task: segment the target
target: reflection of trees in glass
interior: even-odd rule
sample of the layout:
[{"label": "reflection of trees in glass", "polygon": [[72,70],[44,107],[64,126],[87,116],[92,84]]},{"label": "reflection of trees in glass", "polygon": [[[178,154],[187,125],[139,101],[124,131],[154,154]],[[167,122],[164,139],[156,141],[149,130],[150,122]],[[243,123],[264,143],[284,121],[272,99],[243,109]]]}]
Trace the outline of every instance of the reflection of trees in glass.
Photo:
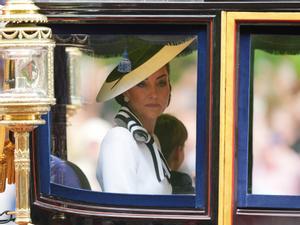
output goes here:
[{"label": "reflection of trees in glass", "polygon": [[174,83],[178,82],[184,73],[184,70],[189,67],[191,66],[195,66],[195,61],[197,56],[197,52],[196,51],[186,56],[184,56],[176,58],[172,61],[171,62],[170,66],[171,76],[170,78],[172,83]]},{"label": "reflection of trees in glass", "polygon": [[[300,78],[300,53],[299,51],[299,55],[292,55],[284,54],[286,55],[280,54],[273,54],[266,52],[262,50],[257,49],[256,51],[255,49],[255,57],[254,61],[256,62],[254,65],[254,70],[261,69],[263,68],[259,67],[259,63],[261,63],[261,61],[268,61],[272,66],[276,68],[276,67],[280,66],[280,61],[281,63],[284,59],[290,61],[292,69],[293,67],[298,77]],[[260,72],[256,73],[256,72],[253,74],[258,75],[259,73]]]},{"label": "reflection of trees in glass", "polygon": [[299,153],[297,153],[300,140],[300,60],[300,55],[276,54],[272,54],[259,50],[255,50],[254,60],[253,103],[253,160],[252,183],[252,190],[254,194],[296,195],[300,195],[300,158]]}]

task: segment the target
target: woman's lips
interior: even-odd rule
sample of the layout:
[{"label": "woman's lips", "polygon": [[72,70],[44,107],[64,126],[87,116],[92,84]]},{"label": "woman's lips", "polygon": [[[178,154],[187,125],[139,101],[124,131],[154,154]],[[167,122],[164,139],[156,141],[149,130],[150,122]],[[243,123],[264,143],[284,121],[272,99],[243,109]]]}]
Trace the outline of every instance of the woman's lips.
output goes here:
[{"label": "woman's lips", "polygon": [[154,103],[149,103],[144,106],[152,108],[156,108],[160,107],[160,104]]}]

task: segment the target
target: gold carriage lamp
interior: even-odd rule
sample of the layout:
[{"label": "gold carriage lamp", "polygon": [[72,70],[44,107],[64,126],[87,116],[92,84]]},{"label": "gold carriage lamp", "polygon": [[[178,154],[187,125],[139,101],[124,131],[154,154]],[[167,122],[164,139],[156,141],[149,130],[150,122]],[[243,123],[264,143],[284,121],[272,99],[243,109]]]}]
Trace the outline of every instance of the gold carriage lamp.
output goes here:
[{"label": "gold carriage lamp", "polygon": [[35,24],[48,22],[45,16],[38,13],[38,7],[30,0],[8,0],[2,10],[2,15],[0,15],[0,82],[0,124],[7,127],[14,132],[15,142],[15,167],[16,189],[16,224],[26,224],[31,223],[29,190],[30,186],[29,177],[30,173],[29,132],[39,125],[46,122],[40,117],[49,111],[51,105],[55,104],[53,81],[53,51],[55,44],[51,38],[52,34],[50,28],[38,26]]}]

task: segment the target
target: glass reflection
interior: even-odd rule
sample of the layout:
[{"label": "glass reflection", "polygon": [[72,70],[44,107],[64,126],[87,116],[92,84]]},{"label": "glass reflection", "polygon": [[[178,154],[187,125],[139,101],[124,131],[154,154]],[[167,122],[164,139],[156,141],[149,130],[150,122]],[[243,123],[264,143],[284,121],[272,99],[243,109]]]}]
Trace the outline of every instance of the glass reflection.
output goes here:
[{"label": "glass reflection", "polygon": [[47,66],[47,47],[24,48],[26,47],[17,47],[15,48],[4,48],[0,50],[0,54],[1,74],[3,74],[3,78],[1,81],[1,85],[3,94],[2,95],[20,98],[29,97],[35,98],[42,97],[47,97],[48,91],[47,80],[43,78],[46,76]]},{"label": "glass reflection", "polygon": [[[77,166],[83,173],[93,191],[104,191],[96,178],[96,171],[102,140],[110,129],[115,126],[114,118],[121,106],[113,100],[102,102],[96,102],[97,95],[108,74],[115,68],[122,59],[122,48],[118,54],[109,53],[109,50],[115,50],[112,45],[109,47],[102,44],[106,37],[94,36],[91,39],[91,45],[95,54],[92,55],[80,50],[80,58],[76,53],[76,60],[67,60],[69,71],[75,73],[76,82],[72,86],[70,90],[75,97],[80,100],[80,104],[75,104],[80,107],[76,111],[68,120],[67,133],[67,161]],[[196,88],[197,78],[197,52],[194,51],[187,55],[179,57],[170,62],[170,80],[172,87],[172,94],[170,103],[165,112],[171,114],[182,121],[187,130],[188,135],[187,139],[182,147],[185,153],[184,160],[181,164],[178,170],[187,173],[192,178],[191,185],[195,186],[196,122],[196,98],[197,92]],[[62,184],[67,186],[76,187],[70,182],[61,182],[61,176],[52,176],[52,182]],[[117,43],[120,48],[123,36],[109,36],[108,39]],[[145,36],[141,36],[146,40],[151,40],[154,36]],[[70,54],[78,51],[69,51],[70,47],[66,52]],[[53,162],[57,161],[57,157],[53,157]],[[71,62],[76,62],[76,65],[70,65]],[[54,168],[50,171],[54,175]],[[102,49],[105,55],[100,54]],[[66,58],[71,59],[70,55]]]},{"label": "glass reflection", "polygon": [[257,36],[252,37],[252,43],[257,44],[258,48],[253,48],[253,136],[252,194],[257,194],[280,195],[300,195],[300,53],[295,46],[299,43],[300,37],[288,36],[283,37],[277,36]]}]

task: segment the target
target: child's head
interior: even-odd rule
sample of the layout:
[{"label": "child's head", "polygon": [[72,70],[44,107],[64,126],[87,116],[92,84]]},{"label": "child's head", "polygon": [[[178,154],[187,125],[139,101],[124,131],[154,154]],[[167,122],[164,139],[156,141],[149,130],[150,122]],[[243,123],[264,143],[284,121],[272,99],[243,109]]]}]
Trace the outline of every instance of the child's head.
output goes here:
[{"label": "child's head", "polygon": [[172,171],[173,170],[177,170],[183,162],[184,158],[184,146],[186,139],[187,141],[188,134],[187,130],[183,123],[175,117],[169,114],[163,114],[158,117],[155,128],[154,132],[158,138],[161,146],[162,152],[168,163]]}]

